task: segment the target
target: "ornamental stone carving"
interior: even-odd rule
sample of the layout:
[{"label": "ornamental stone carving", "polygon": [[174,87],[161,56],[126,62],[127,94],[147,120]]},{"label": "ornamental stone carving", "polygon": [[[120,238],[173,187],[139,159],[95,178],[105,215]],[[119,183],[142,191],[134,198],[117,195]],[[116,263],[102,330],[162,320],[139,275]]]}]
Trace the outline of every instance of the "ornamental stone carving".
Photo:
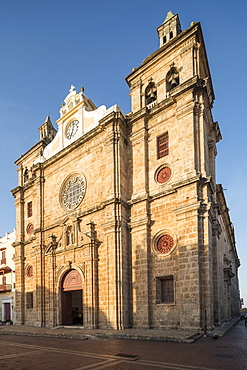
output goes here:
[{"label": "ornamental stone carving", "polygon": [[171,176],[171,168],[167,166],[166,166],[162,168],[157,172],[156,179],[156,180],[159,184],[163,184],[167,182],[168,182]]},{"label": "ornamental stone carving", "polygon": [[153,254],[157,256],[155,257],[161,258],[165,257],[173,252],[177,244],[177,238],[175,233],[171,230],[166,229],[162,229],[154,236],[152,246]]},{"label": "ornamental stone carving", "polygon": [[156,248],[158,252],[165,254],[170,252],[174,245],[174,241],[171,235],[165,234],[166,235],[162,235],[157,241],[157,243]]}]

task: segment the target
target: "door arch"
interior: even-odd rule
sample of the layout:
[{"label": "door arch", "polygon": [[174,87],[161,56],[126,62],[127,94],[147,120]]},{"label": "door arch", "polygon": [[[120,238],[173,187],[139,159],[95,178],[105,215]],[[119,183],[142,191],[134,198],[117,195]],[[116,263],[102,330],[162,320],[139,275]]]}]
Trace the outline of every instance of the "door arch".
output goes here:
[{"label": "door arch", "polygon": [[75,269],[70,269],[64,276],[62,280],[61,286],[62,318],[62,325],[83,325],[83,286],[81,274]]}]

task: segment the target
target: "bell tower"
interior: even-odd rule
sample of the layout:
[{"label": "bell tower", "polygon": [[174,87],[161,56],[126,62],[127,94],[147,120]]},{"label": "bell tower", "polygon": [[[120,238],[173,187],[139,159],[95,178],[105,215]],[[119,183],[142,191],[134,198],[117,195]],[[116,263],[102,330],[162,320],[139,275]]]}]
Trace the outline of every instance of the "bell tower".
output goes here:
[{"label": "bell tower", "polygon": [[[214,232],[211,219],[217,219],[215,167],[216,144],[221,138],[218,123],[213,121],[211,110],[214,99],[213,87],[200,22],[192,23],[188,29],[182,31],[178,15],[168,12],[164,22],[157,30],[160,41],[160,48],[143,60],[141,65],[133,70],[126,80],[130,88],[132,111],[128,116],[132,149],[132,172],[131,223],[130,221],[132,243],[133,327],[165,327],[165,325],[200,328],[203,324],[203,310],[206,306],[209,325],[212,325],[214,312],[212,308],[213,294],[212,284],[214,271],[211,262],[213,250],[218,248],[212,242]],[[172,291],[172,296],[166,297],[166,291]],[[205,260],[200,259],[203,250]],[[142,265],[143,271],[136,267]]]},{"label": "bell tower", "polygon": [[168,42],[182,32],[178,14],[174,15],[171,10],[169,11],[162,25],[157,28],[158,35],[160,42],[160,47]]}]

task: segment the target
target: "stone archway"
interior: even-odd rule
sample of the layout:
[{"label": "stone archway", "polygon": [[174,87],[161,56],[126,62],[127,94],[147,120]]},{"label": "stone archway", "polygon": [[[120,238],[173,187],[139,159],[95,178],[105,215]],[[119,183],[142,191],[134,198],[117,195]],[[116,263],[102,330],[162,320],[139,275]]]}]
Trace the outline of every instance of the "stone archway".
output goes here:
[{"label": "stone archway", "polygon": [[61,286],[62,320],[62,325],[83,325],[83,287],[81,274],[75,269],[71,269],[65,274],[62,280]]}]

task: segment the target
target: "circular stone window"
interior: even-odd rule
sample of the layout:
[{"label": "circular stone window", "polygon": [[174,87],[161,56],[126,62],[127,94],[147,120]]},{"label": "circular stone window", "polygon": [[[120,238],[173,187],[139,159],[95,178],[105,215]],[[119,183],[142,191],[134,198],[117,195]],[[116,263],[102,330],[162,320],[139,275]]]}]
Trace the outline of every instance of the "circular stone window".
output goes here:
[{"label": "circular stone window", "polygon": [[85,195],[86,187],[86,180],[83,174],[75,174],[71,176],[70,176],[63,184],[61,188],[60,197],[61,206],[67,210],[72,210],[78,207],[82,201]]},{"label": "circular stone window", "polygon": [[163,184],[167,182],[168,182],[169,178],[170,180],[171,174],[171,168],[167,166],[162,168],[161,168],[158,172],[156,176],[156,179],[159,184]]},{"label": "circular stone window", "polygon": [[170,252],[173,248],[175,244],[172,236],[168,234],[164,234],[157,239],[156,244],[156,248],[159,253],[166,254]]},{"label": "circular stone window", "polygon": [[31,223],[29,223],[26,229],[26,230],[29,235],[33,234],[34,229],[34,225]]}]

